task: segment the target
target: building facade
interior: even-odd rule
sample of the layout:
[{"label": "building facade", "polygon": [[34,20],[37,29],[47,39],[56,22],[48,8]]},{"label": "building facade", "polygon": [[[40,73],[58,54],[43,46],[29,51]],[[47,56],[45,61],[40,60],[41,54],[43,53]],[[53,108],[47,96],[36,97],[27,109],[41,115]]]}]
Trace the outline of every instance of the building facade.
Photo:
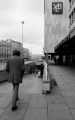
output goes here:
[{"label": "building facade", "polygon": [[[58,43],[62,41],[63,37],[64,39],[67,34],[68,34],[69,30],[68,31],[69,27],[68,29],[69,22],[68,13],[69,5],[69,1],[67,0],[44,0],[44,52],[47,53],[54,53],[54,48]],[[63,5],[62,8],[60,3],[63,3]],[[55,11],[57,12],[59,13],[55,13]],[[61,9],[61,12],[60,10]]]},{"label": "building facade", "polygon": [[29,58],[30,57],[29,53],[29,49],[25,48],[23,48],[23,46],[21,42],[15,41],[11,39],[6,39],[8,40],[1,40],[0,43],[0,57],[1,61],[3,58],[4,60],[10,58],[13,54],[13,50],[15,50],[15,49],[20,51],[21,52],[21,56],[25,58]]},{"label": "building facade", "polygon": [[62,64],[65,63],[69,65],[72,64],[70,65],[75,64],[75,0],[69,0],[69,12],[68,16],[69,20],[69,31],[67,36],[63,39],[62,40],[55,48],[55,52],[58,56],[59,55],[60,60]]}]

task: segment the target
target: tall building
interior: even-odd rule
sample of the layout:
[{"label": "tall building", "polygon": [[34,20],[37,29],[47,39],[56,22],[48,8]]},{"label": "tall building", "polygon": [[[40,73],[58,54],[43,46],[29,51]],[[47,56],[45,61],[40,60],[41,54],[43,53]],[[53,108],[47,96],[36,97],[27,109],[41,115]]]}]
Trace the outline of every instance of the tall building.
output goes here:
[{"label": "tall building", "polygon": [[63,37],[64,39],[67,34],[68,34],[69,30],[68,26],[69,24],[68,12],[69,6],[69,1],[67,0],[44,0],[44,52],[47,53],[52,53],[54,52],[54,48],[58,43],[62,41]]},{"label": "tall building", "polygon": [[69,21],[69,30],[68,35],[64,38],[62,40],[55,48],[55,52],[59,57],[60,64],[61,62],[62,64],[65,63],[69,65],[71,64],[75,64],[75,0],[68,0],[69,4],[69,11],[68,15]]}]

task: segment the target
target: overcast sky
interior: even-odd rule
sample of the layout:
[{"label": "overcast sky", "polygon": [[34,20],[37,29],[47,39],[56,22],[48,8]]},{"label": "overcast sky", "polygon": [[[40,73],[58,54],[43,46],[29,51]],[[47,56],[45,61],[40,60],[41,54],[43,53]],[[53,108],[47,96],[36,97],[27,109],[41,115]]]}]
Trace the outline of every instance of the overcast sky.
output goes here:
[{"label": "overcast sky", "polygon": [[43,21],[44,20],[43,17],[43,9],[44,3],[43,5],[43,0],[0,0],[0,40],[3,39],[5,39],[10,38],[15,40],[22,41],[22,26],[21,22],[22,20],[24,21],[23,30],[23,39],[24,47],[28,47],[31,51],[33,53],[41,53],[43,50]]},{"label": "overcast sky", "polygon": [[[12,38],[10,39],[16,40],[22,42],[22,26],[21,21],[24,21],[23,30],[23,41],[24,47],[28,47],[31,51],[31,52],[35,54],[36,53],[41,53],[43,52],[44,36],[44,16],[43,12],[44,6],[44,0],[0,0],[0,40],[3,39]],[[57,41],[60,34],[60,38],[61,37],[65,36],[65,33],[67,33],[67,29],[68,25],[67,26],[68,18],[68,0],[58,0],[64,2],[64,12],[62,16],[63,17],[61,17],[52,16],[51,9],[52,9],[50,5],[49,8],[49,12],[50,16],[48,21],[50,22],[50,30],[51,28],[50,37],[50,42],[49,49],[51,44],[52,47],[52,41],[55,40],[54,36],[57,35]],[[49,3],[52,3],[50,2],[54,0],[49,0]],[[59,17],[59,19],[57,18]],[[53,43],[54,45],[54,42]]]}]

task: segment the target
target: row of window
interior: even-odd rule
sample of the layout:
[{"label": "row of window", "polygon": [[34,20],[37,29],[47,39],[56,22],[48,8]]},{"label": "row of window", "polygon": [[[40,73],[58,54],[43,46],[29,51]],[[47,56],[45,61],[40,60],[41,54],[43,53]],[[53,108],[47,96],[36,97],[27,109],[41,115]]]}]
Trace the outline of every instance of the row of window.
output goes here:
[{"label": "row of window", "polygon": [[70,15],[70,25],[72,25],[75,21],[75,7]]},{"label": "row of window", "polygon": [[75,1],[75,0],[69,0],[70,2],[70,7],[71,9],[73,5]]}]

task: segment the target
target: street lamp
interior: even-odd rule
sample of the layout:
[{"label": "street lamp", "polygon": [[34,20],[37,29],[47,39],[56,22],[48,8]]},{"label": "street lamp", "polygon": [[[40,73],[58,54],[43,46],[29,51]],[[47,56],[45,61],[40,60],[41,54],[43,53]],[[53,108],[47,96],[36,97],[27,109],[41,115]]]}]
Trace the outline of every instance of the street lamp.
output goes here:
[{"label": "street lamp", "polygon": [[23,55],[23,29],[24,21],[21,21],[22,27],[22,57]]},{"label": "street lamp", "polygon": [[23,27],[24,21],[21,21],[22,27],[22,46],[23,44]]}]

